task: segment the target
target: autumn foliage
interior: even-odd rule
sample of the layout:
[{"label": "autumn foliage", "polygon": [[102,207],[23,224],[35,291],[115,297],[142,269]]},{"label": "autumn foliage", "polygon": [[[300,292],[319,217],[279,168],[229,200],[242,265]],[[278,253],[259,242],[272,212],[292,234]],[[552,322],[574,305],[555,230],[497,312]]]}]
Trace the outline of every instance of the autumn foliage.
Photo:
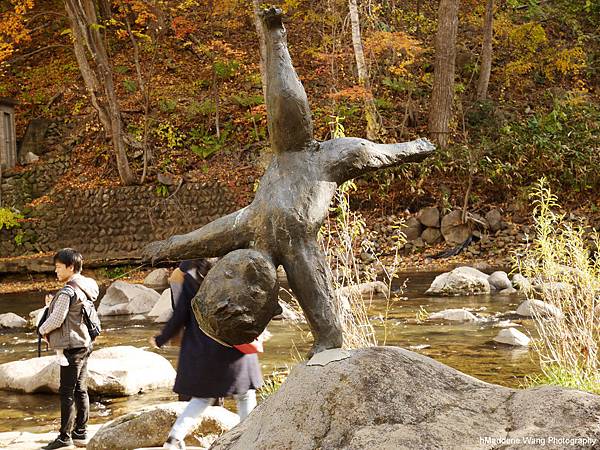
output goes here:
[{"label": "autumn foliage", "polygon": [[26,23],[25,14],[34,7],[34,0],[11,0],[6,11],[0,12],[0,62],[7,60],[14,52],[18,46],[30,41],[31,39]]}]

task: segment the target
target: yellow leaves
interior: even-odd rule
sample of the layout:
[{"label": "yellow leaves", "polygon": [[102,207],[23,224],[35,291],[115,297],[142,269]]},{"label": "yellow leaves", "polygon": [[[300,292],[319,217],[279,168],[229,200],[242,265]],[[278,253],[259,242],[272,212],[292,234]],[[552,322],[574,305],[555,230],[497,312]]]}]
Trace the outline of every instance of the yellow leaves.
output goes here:
[{"label": "yellow leaves", "polygon": [[575,48],[561,50],[555,55],[551,64],[547,66],[547,73],[548,78],[552,78],[548,72],[552,71],[555,72],[559,72],[562,76],[573,75],[577,75],[581,69],[586,67],[586,56],[584,50],[580,47],[573,47]]},{"label": "yellow leaves", "polygon": [[506,80],[506,84],[510,86],[511,81],[515,81],[520,82],[520,77],[530,73],[533,70],[534,66],[530,61],[522,58],[504,65],[504,75]]},{"label": "yellow leaves", "polygon": [[546,32],[540,23],[530,22],[518,25],[508,29],[506,28],[511,26],[504,21],[502,36],[507,39],[515,59],[505,64],[502,70],[506,85],[518,86],[524,90],[533,80],[533,73],[539,81],[553,81],[557,78],[571,78],[577,76],[586,65],[586,55],[584,50],[579,46],[557,50],[560,45],[555,42],[550,46]]},{"label": "yellow leaves", "polygon": [[548,41],[545,30],[540,24],[533,22],[529,22],[516,27],[508,35],[510,43],[516,47],[533,53]]},{"label": "yellow leaves", "polygon": [[34,5],[34,1],[32,0],[12,0],[11,2],[14,6],[14,11],[17,15],[21,15],[25,14],[28,10],[32,9]]},{"label": "yellow leaves", "polygon": [[127,30],[123,29],[119,29],[115,31],[116,35],[119,39],[124,40],[129,39],[129,36]]}]

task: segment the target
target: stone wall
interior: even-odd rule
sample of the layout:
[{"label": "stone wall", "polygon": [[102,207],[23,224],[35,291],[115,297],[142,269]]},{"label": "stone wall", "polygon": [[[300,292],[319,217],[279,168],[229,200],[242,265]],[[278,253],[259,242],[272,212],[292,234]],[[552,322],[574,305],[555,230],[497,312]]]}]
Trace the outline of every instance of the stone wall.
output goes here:
[{"label": "stone wall", "polygon": [[53,188],[62,175],[66,172],[69,167],[69,159],[68,155],[61,154],[57,155],[52,155],[42,164],[33,165],[29,170],[18,172],[14,170],[4,172],[1,186],[2,192],[2,205],[13,207],[23,211],[25,205],[34,199],[46,194]]},{"label": "stone wall", "polygon": [[237,209],[234,199],[229,190],[216,182],[208,183],[187,183],[176,189],[165,198],[157,194],[155,186],[140,186],[105,188],[72,192],[49,203],[42,204],[28,214],[30,221],[23,223],[21,227],[8,230],[0,230],[0,256],[18,256],[35,251],[49,252],[62,247],[72,247],[81,251],[86,259],[124,259],[138,257],[144,245],[154,240],[163,239],[171,235],[189,232],[217,218]]}]

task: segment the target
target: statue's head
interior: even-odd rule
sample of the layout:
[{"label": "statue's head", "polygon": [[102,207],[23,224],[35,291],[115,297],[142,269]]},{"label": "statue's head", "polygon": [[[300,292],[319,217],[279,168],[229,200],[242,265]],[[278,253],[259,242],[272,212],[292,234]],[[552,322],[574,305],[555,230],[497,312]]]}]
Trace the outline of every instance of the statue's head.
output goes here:
[{"label": "statue's head", "polygon": [[231,345],[249,343],[259,336],[273,316],[282,312],[278,302],[278,292],[279,288],[275,266],[270,259],[258,251],[249,249],[242,249],[231,252],[218,261],[206,276],[198,292],[192,301],[192,307],[200,328],[208,335],[218,341]]}]

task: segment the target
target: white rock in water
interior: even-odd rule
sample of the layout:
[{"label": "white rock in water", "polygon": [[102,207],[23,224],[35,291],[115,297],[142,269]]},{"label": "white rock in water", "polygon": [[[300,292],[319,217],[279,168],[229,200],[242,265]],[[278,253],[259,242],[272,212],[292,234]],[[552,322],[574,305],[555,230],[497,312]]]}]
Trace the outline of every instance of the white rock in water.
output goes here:
[{"label": "white rock in water", "polygon": [[500,331],[497,336],[493,340],[496,342],[514,346],[528,346],[530,342],[530,338],[523,333],[518,330],[514,328],[507,328]]},{"label": "white rock in water", "polygon": [[14,313],[10,312],[8,313],[0,314],[0,328],[21,328],[26,327],[28,323],[27,320]]},{"label": "white rock in water", "polygon": [[[95,394],[117,396],[125,396],[160,388],[171,388],[175,378],[175,371],[169,361],[161,355],[130,346],[106,347],[92,352],[88,362],[88,387],[90,392]],[[26,360],[9,362],[0,365],[0,389],[29,393],[40,392],[49,392],[58,393],[60,367],[57,363],[54,355]]]},{"label": "white rock in water", "polygon": [[517,289],[526,291],[532,287],[532,285],[531,281],[519,273],[516,273],[512,278],[512,285]]},{"label": "white rock in water", "polygon": [[172,313],[173,309],[172,308],[171,289],[170,288],[163,291],[159,299],[152,309],[148,314],[148,316],[153,317],[160,317],[168,313],[169,317]]},{"label": "white rock in water", "polygon": [[102,316],[114,315],[143,314],[149,313],[161,297],[156,291],[139,284],[133,284],[122,281],[115,281],[108,288],[98,307],[98,314]]},{"label": "white rock in water", "polygon": [[439,319],[451,321],[478,321],[479,319],[475,315],[468,311],[464,309],[450,309],[439,312],[430,315],[428,318],[434,320]]},{"label": "white rock in water", "polygon": [[31,327],[36,327],[42,315],[45,308],[46,307],[42,307],[42,308],[37,309],[29,313],[29,320],[28,322]]},{"label": "white rock in water", "polygon": [[505,289],[512,288],[512,284],[505,271],[496,271],[489,275],[488,280],[491,287],[496,290],[501,291]]},{"label": "white rock in water", "polygon": [[526,300],[519,305],[516,312],[518,315],[526,317],[532,317],[536,314],[539,316],[545,317],[549,316],[562,317],[563,315],[561,310],[555,306],[537,299],[531,300]]},{"label": "white rock in water", "polygon": [[435,278],[430,287],[426,292],[427,294],[448,295],[465,295],[488,294],[492,291],[488,279],[488,275],[476,269],[469,267],[459,267],[450,272],[441,274]]}]

